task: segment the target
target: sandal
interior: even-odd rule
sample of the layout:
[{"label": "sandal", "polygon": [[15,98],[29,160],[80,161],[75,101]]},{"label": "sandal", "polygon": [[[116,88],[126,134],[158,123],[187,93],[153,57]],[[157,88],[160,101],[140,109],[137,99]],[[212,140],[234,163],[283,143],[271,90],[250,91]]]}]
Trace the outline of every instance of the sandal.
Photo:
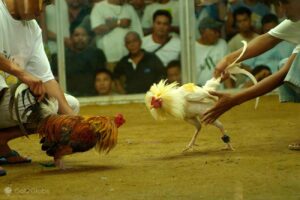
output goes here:
[{"label": "sandal", "polygon": [[300,151],[300,143],[293,143],[291,144],[287,147],[291,150],[293,150]]},{"label": "sandal", "polygon": [[[17,151],[13,150],[11,152],[3,156],[0,156],[0,165],[17,164],[26,163],[30,163],[31,161],[31,159],[29,158],[25,158],[21,157],[19,153]],[[21,158],[16,161],[12,162],[11,160],[10,162],[10,158]]]}]

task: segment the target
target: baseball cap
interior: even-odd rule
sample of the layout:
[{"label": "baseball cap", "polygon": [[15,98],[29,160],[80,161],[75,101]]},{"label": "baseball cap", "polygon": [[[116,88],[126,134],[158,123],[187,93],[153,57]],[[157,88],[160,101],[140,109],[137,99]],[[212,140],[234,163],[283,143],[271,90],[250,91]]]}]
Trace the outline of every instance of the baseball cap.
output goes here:
[{"label": "baseball cap", "polygon": [[198,30],[203,30],[208,28],[209,29],[220,29],[223,23],[216,20],[210,17],[205,17],[207,18],[203,18],[200,22],[198,28],[200,29]]}]

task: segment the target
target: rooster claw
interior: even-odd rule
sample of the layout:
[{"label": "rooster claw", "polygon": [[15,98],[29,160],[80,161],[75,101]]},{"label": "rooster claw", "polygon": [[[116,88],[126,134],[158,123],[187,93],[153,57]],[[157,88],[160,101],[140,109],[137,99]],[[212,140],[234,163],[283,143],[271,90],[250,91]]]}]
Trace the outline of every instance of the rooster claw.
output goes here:
[{"label": "rooster claw", "polygon": [[200,146],[196,144],[192,144],[194,145],[189,145],[184,149],[183,149],[182,153],[184,153],[191,149],[191,151],[194,151],[194,146]]},{"label": "rooster claw", "polygon": [[221,150],[228,151],[235,151],[235,149],[229,144],[226,145],[226,146],[221,149]]}]

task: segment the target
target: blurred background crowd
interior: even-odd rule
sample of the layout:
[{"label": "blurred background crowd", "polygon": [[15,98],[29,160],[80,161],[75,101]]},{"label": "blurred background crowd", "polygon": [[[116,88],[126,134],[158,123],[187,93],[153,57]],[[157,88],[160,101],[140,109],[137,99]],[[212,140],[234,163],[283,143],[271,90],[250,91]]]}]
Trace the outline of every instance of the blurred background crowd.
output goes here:
[{"label": "blurred background crowd", "polygon": [[[171,82],[176,81],[181,85],[181,69],[186,66],[181,66],[180,57],[181,52],[179,0],[63,0],[63,6],[62,19],[65,50],[65,61],[67,92],[78,97],[89,96],[145,93],[152,84],[164,78]],[[195,11],[189,15],[196,21],[194,29],[196,38],[195,44],[196,84],[201,86],[212,77],[215,66],[225,55],[242,47],[242,40],[250,41],[259,35],[267,32],[285,19],[279,5],[276,1],[268,0],[261,1],[257,0],[189,0],[195,3]],[[280,61],[289,56],[294,48],[294,44],[283,42],[260,56],[244,61],[242,67],[251,72],[259,81],[278,70]],[[44,44],[53,72],[57,76],[58,70],[56,32],[56,20],[55,7],[52,5],[47,7],[43,16],[38,20],[43,32]],[[240,78],[236,81],[229,81],[222,87],[226,88],[247,87],[251,85],[250,81]]]}]

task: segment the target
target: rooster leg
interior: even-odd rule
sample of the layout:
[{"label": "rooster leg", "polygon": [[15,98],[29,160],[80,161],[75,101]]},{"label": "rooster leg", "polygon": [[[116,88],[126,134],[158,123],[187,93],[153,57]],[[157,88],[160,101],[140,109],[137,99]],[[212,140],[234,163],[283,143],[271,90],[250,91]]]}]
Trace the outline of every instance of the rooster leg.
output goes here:
[{"label": "rooster leg", "polygon": [[192,150],[194,146],[198,146],[195,143],[197,137],[201,129],[201,124],[199,120],[195,117],[196,118],[186,118],[185,121],[195,126],[196,129],[194,135],[191,140],[187,146],[183,151],[184,152],[185,152],[192,148]]},{"label": "rooster leg", "polygon": [[54,156],[54,160],[56,167],[57,167],[61,169],[66,169],[66,168],[62,159],[64,157],[62,156],[68,155],[72,153],[72,148],[69,146],[62,146],[58,148]]},{"label": "rooster leg", "polygon": [[222,123],[218,120],[216,120],[212,125],[216,126],[219,130],[220,129],[221,132],[223,136],[222,137],[223,142],[226,143],[226,148],[225,146],[224,150],[231,150],[233,151],[234,149],[230,143],[230,138],[227,134],[226,136],[225,130]]}]

